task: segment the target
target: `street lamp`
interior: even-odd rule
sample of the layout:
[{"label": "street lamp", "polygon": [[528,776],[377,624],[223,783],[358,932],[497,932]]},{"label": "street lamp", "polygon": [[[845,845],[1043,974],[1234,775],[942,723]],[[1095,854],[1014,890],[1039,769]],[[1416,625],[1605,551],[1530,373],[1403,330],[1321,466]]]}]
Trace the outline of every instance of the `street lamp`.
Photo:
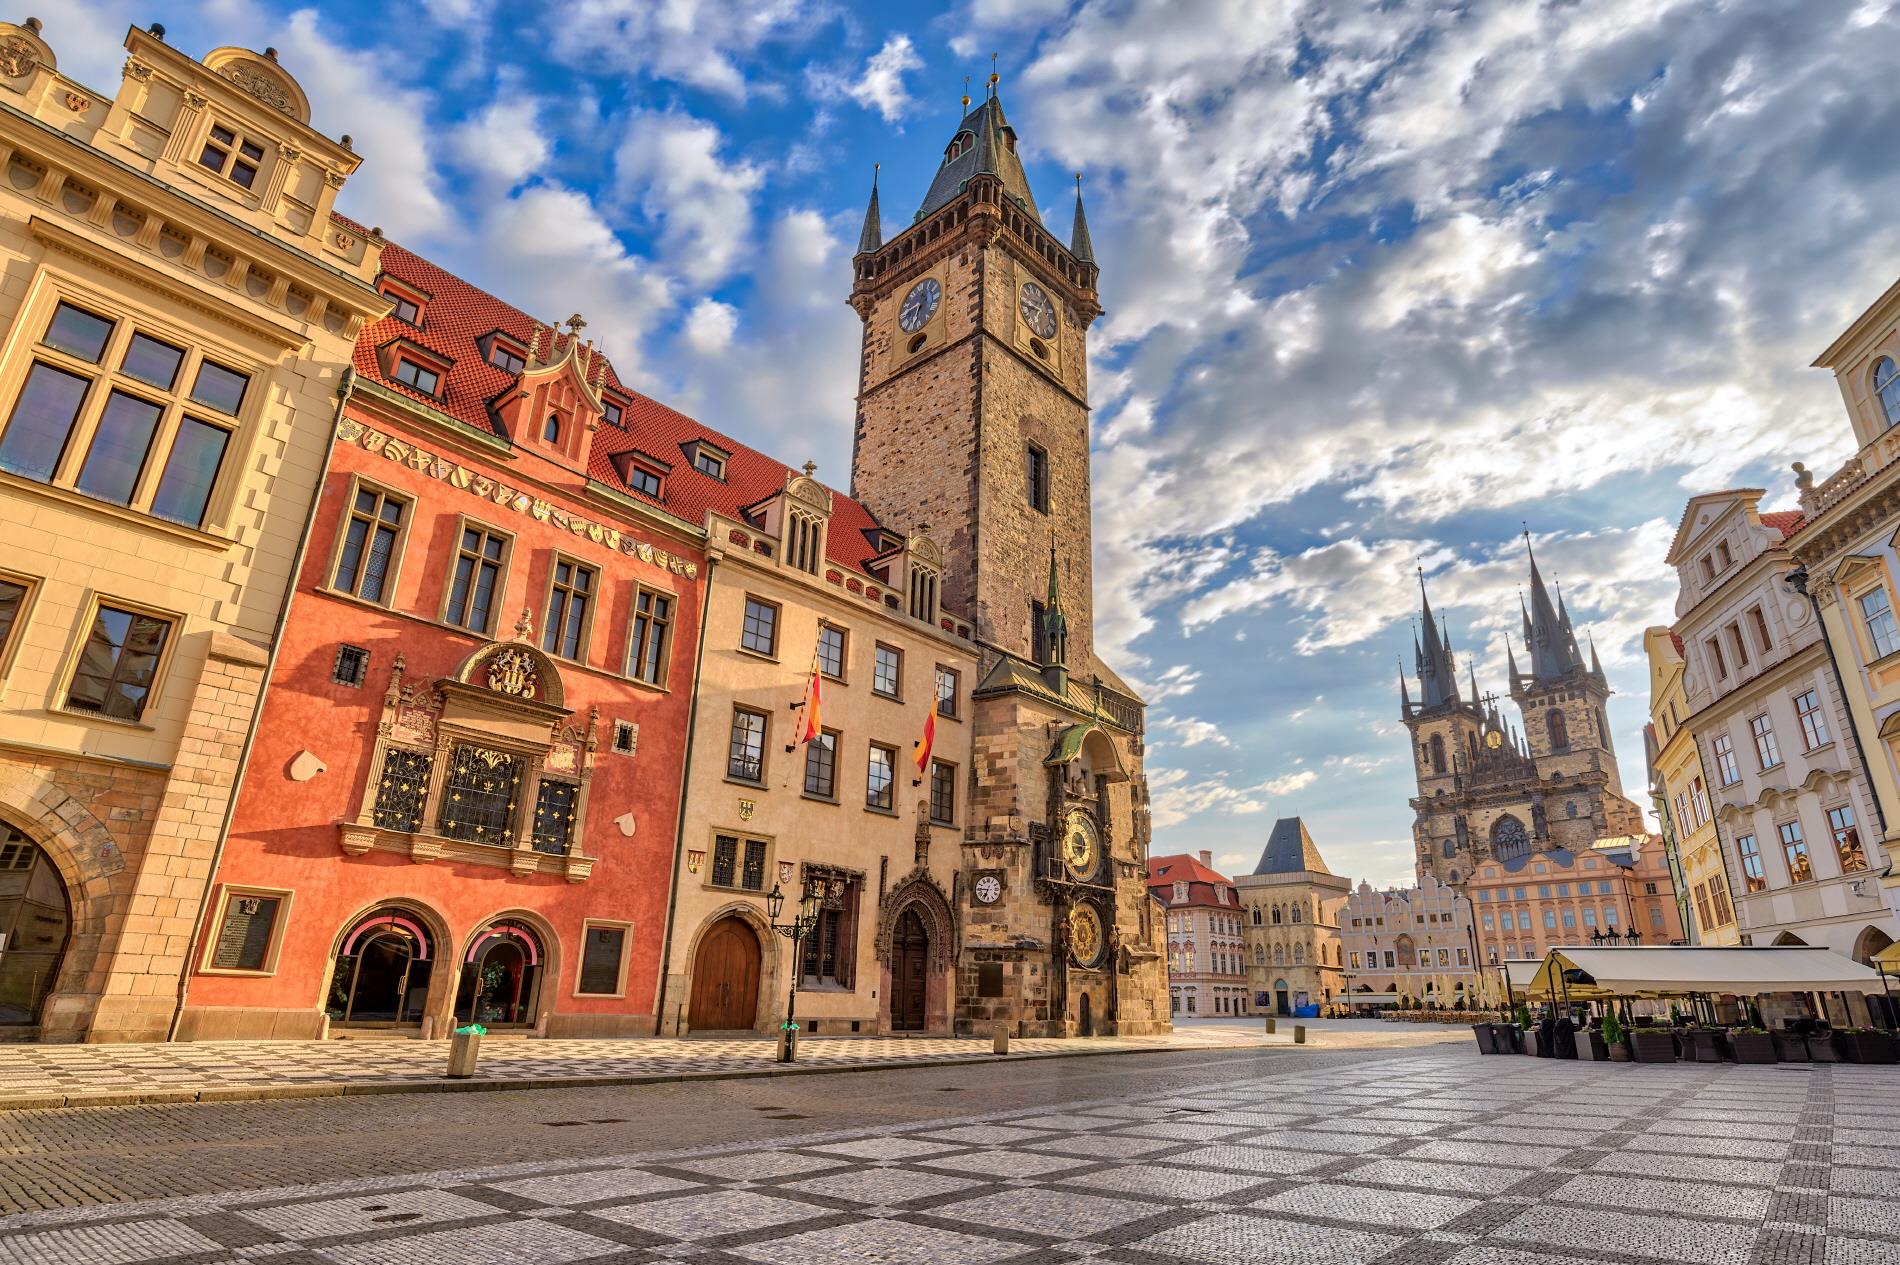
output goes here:
[{"label": "street lamp", "polygon": [[777,883],[765,897],[771,928],[792,941],[790,981],[785,1021],[781,1028],[777,1059],[781,1063],[795,1062],[797,1028],[794,1020],[798,977],[802,969],[802,941],[816,927],[828,886],[823,878],[807,875],[804,881],[801,899],[797,914],[790,923],[780,924],[778,919],[784,908],[785,896]]}]

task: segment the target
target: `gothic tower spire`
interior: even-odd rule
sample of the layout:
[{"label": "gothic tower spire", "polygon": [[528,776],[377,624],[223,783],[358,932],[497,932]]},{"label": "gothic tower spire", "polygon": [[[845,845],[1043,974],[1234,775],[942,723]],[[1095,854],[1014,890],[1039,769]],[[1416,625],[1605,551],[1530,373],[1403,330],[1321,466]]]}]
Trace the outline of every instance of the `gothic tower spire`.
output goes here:
[{"label": "gothic tower spire", "polygon": [[1531,595],[1526,630],[1531,656],[1531,675],[1538,680],[1554,680],[1583,665],[1574,634],[1570,628],[1566,614],[1560,615],[1550,596],[1536,561],[1527,529],[1524,535],[1530,567]]},{"label": "gothic tower spire", "polygon": [[1070,252],[1079,261],[1094,263],[1092,244],[1084,212],[1081,182],[1081,172],[1076,172],[1076,197],[1070,248]]},{"label": "gothic tower spire", "polygon": [[1419,567],[1418,575],[1421,598],[1421,619],[1424,626],[1423,645],[1417,654],[1421,691],[1421,707],[1432,708],[1459,701],[1458,688],[1446,633],[1430,607],[1422,572]]},{"label": "gothic tower spire", "polygon": [[873,183],[856,253],[860,256],[877,252],[883,244],[880,214],[878,180],[878,170],[881,165],[874,165]]}]

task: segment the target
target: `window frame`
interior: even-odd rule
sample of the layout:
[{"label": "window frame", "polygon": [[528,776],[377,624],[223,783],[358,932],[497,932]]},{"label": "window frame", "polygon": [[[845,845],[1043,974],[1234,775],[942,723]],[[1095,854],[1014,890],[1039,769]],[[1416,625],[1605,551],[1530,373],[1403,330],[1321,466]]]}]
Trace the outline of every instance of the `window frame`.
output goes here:
[{"label": "window frame", "polygon": [[[272,144],[255,133],[233,122],[224,121],[224,116],[206,115],[204,128],[198,137],[199,154],[193,161],[193,166],[235,186],[254,199],[262,196],[259,178],[266,176],[273,148]],[[215,148],[223,150],[220,165],[215,167],[203,161],[206,152]],[[241,181],[233,174],[240,165],[249,166],[251,173],[250,182]],[[253,159],[242,151],[246,143],[256,148],[258,153]],[[230,140],[218,140],[213,134],[220,129],[229,134]]]},{"label": "window frame", "polygon": [[1757,836],[1753,832],[1737,837],[1736,844],[1744,878],[1744,895],[1767,891],[1767,882]]},{"label": "window frame", "polygon": [[[1832,742],[1832,737],[1828,728],[1819,690],[1811,688],[1795,696],[1792,700],[1803,737],[1805,751],[1811,752]],[[1803,709],[1803,700],[1812,700],[1812,706]]]},{"label": "window frame", "polygon": [[1043,515],[1050,514],[1050,461],[1047,449],[1033,441],[1025,441],[1025,484],[1026,498],[1032,510]]},{"label": "window frame", "polygon": [[[732,716],[728,723],[727,756],[725,780],[747,786],[762,787],[766,785],[769,768],[771,717],[769,712],[735,703],[732,708]],[[756,779],[746,777],[733,771],[733,736],[738,727],[739,715],[755,716],[760,720],[758,761],[759,771]]]},{"label": "window frame", "polygon": [[[867,745],[866,779],[865,787],[866,797],[865,807],[866,811],[894,817],[898,815],[897,804],[897,792],[901,752],[893,745],[872,740]],[[889,802],[888,806],[880,806],[871,799],[870,778],[876,762],[872,752],[883,752],[888,758],[889,780],[885,787],[885,796]]]},{"label": "window frame", "polygon": [[[1870,390],[1874,404],[1879,411],[1884,431],[1900,424],[1900,365],[1891,357],[1883,356],[1877,358],[1869,371]],[[1883,365],[1889,371],[1883,379],[1881,372]],[[1894,390],[1894,398],[1889,400],[1888,389]]]},{"label": "window frame", "polygon": [[0,570],[0,583],[11,583],[24,588],[12,625],[0,639],[0,686],[4,685],[11,672],[19,650],[24,641],[25,631],[33,615],[35,605],[44,583],[43,578],[7,570]]},{"label": "window frame", "polygon": [[[727,829],[714,826],[709,829],[702,887],[716,890],[763,895],[774,884],[776,836],[759,834],[738,829]],[[718,883],[713,880],[719,839],[723,836],[735,841],[734,882],[729,884]],[[747,844],[759,844],[762,850],[761,882],[757,889],[743,885]]]},{"label": "window frame", "polygon": [[[940,718],[956,721],[961,721],[958,699],[961,691],[961,673],[958,669],[938,662],[933,677],[933,684],[938,704],[937,714]],[[948,711],[943,702],[943,682],[946,673],[949,678],[951,686]]]},{"label": "window frame", "polygon": [[[834,729],[822,728],[818,738],[802,744],[805,748],[803,767],[801,771],[801,794],[803,798],[830,804],[838,804],[839,755],[841,748],[841,733]],[[812,789],[813,758],[820,749],[829,754],[828,790],[820,791]]]},{"label": "window frame", "polygon": [[[540,649],[554,659],[587,667],[593,627],[602,597],[603,569],[573,555],[557,550],[550,553],[543,592],[541,642]],[[550,618],[557,584],[558,568],[564,563],[590,575],[590,585],[581,595],[586,604],[573,656],[550,648],[546,644],[553,626]],[[560,622],[565,625],[575,590],[571,584],[560,586],[570,595],[564,603]],[[555,644],[560,645],[565,638],[557,634]]]},{"label": "window frame", "polygon": [[[1787,868],[1791,886],[1814,881],[1816,877],[1811,851],[1799,818],[1776,823],[1778,841],[1781,846],[1784,864]],[[1805,863],[1807,872],[1805,877],[1797,877],[1795,861],[1798,855]]]},{"label": "window frame", "polygon": [[[440,388],[446,377],[445,372],[432,366],[424,364],[420,358],[409,356],[398,350],[393,357],[389,374],[390,380],[431,399],[441,399]],[[401,376],[401,370],[406,366],[417,375],[427,375],[434,380],[430,386],[424,387],[419,380],[411,381]]]},{"label": "window frame", "polygon": [[1714,736],[1711,741],[1711,750],[1716,759],[1721,786],[1726,787],[1735,785],[1740,782],[1742,776],[1739,771],[1739,762],[1733,749],[1732,736],[1725,731]]},{"label": "window frame", "polygon": [[[206,922],[197,968],[198,974],[259,978],[274,976],[277,972],[295,890],[243,884],[222,884],[210,918]],[[278,899],[278,911],[271,930],[262,965],[256,968],[214,966],[215,955],[230,900],[250,896]]]},{"label": "window frame", "polygon": [[[679,612],[679,596],[672,590],[644,582],[635,582],[629,596],[623,675],[637,684],[659,690],[667,690],[670,679],[670,663],[674,647],[674,628]],[[646,618],[649,631],[658,623],[661,644],[657,657],[658,680],[651,680],[640,674],[636,666],[636,655],[640,655],[648,642],[638,631],[641,619]],[[662,617],[640,610],[639,601],[643,595],[667,602],[667,614]]]},{"label": "window frame", "polygon": [[[464,513],[457,516],[454,533],[450,543],[450,563],[443,586],[438,621],[457,630],[492,639],[500,622],[506,603],[505,595],[514,557],[517,535]],[[489,626],[478,628],[452,619],[450,610],[457,571],[464,553],[463,540],[467,531],[478,531],[486,537],[499,539],[502,543],[502,556],[496,561],[497,573],[490,601]],[[472,571],[470,597],[473,592],[473,577],[476,572]],[[487,560],[477,558],[477,564]]]},{"label": "window frame", "polygon": [[[928,784],[928,817],[930,825],[954,828],[957,824],[955,817],[957,805],[956,783],[957,765],[933,756]],[[941,816],[938,811],[937,781],[940,773],[946,778],[950,811],[948,816]]]},{"label": "window frame", "polygon": [[[904,651],[902,647],[883,641],[876,641],[874,645],[873,674],[871,685],[871,691],[874,696],[888,700],[903,702]],[[895,687],[893,691],[884,691],[878,684],[879,655],[887,651],[895,656]]]},{"label": "window frame", "polygon": [[[572,995],[576,997],[609,998],[620,999],[626,996],[635,924],[631,921],[589,917],[583,917],[579,949],[575,954],[575,973]],[[586,965],[586,946],[589,932],[598,927],[622,931],[622,938],[616,974],[616,986],[613,992],[591,992],[583,987]]]},{"label": "window frame", "polygon": [[[92,589],[88,592],[81,619],[73,626],[65,662],[59,676],[54,710],[61,716],[125,727],[150,730],[157,727],[150,718],[159,704],[187,620],[183,614]],[[102,606],[166,622],[171,628],[154,665],[145,700],[137,717],[124,718],[70,706],[71,689],[94,623]]]},{"label": "window frame", "polygon": [[[401,579],[401,568],[407,552],[407,540],[414,518],[415,497],[404,491],[358,474],[349,477],[324,577],[318,587],[324,592],[383,609],[394,609],[394,597]],[[385,572],[383,595],[377,598],[364,597],[358,592],[364,572],[360,572],[354,588],[341,588],[337,583],[342,551],[347,541],[358,495],[363,491],[371,491],[380,497],[400,501],[405,511],[396,527],[396,538],[391,547],[391,561]]]},{"label": "window frame", "polygon": [[[745,591],[742,595],[740,628],[736,647],[739,652],[776,662],[782,631],[783,605]],[[763,651],[746,643],[750,633],[747,626],[751,619],[751,608],[754,604],[771,611],[771,627],[770,648]]]},{"label": "window frame", "polygon": [[1749,719],[1751,734],[1760,765],[1760,771],[1766,772],[1784,764],[1774,732],[1772,717],[1764,710]]},{"label": "window frame", "polygon": [[[1870,653],[1868,657],[1870,662],[1878,662],[1900,652],[1900,619],[1896,618],[1891,594],[1883,578],[1866,588],[1852,593],[1851,598],[1854,604],[1860,632]],[[1881,604],[1880,611],[1870,613],[1865,605],[1868,599],[1878,596]],[[1884,617],[1885,629],[1876,632],[1875,617]]]},{"label": "window frame", "polygon": [[[824,679],[841,684],[848,684],[848,676],[850,645],[850,630],[846,627],[821,617],[815,634],[814,651],[819,673]],[[834,674],[823,666],[822,647],[826,633],[836,633],[839,638],[838,669]]]}]

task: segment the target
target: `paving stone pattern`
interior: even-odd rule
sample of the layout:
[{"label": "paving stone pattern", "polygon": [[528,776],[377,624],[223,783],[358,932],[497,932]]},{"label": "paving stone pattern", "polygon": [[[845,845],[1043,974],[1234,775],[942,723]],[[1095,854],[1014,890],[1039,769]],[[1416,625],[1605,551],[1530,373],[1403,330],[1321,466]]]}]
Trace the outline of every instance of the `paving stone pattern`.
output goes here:
[{"label": "paving stone pattern", "polygon": [[1126,1097],[1067,1104],[1059,1111],[976,1116],[601,1160],[567,1160],[27,1214],[0,1221],[0,1265],[274,1262],[278,1265],[604,1265],[687,1260],[714,1265],[902,1265],[909,1262],[1052,1263],[1089,1259],[1139,1265],[1256,1261],[1337,1265],[1889,1265],[1900,1260],[1900,1181],[1881,1141],[1900,1132],[1900,1076],[1881,1068],[1563,1064],[1432,1051],[1355,1067],[1322,1060],[1285,1077],[1208,1085],[1176,1098]]}]

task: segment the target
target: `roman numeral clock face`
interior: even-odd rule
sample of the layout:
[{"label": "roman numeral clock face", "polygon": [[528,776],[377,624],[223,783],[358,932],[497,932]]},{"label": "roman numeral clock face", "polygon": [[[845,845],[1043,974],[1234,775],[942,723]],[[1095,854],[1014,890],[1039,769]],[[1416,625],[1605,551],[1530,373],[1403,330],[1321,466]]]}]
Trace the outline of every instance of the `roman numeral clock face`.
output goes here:
[{"label": "roman numeral clock face", "polygon": [[1047,292],[1038,284],[1032,281],[1022,283],[1019,296],[1019,309],[1028,328],[1038,337],[1045,340],[1053,338],[1057,327],[1057,318],[1054,306]]},{"label": "roman numeral clock face", "polygon": [[935,278],[925,278],[914,285],[906,295],[900,308],[898,320],[901,329],[906,333],[914,333],[923,327],[935,313],[941,300],[941,285]]},{"label": "roman numeral clock face", "polygon": [[1093,824],[1083,813],[1072,813],[1067,820],[1061,846],[1062,859],[1072,877],[1078,880],[1087,880],[1095,869],[1098,857],[1098,840]]}]

